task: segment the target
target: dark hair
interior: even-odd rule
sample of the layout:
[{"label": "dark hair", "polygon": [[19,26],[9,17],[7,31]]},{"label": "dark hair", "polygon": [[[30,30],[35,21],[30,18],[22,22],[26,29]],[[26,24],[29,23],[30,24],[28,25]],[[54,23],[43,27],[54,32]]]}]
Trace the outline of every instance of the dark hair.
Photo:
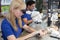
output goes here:
[{"label": "dark hair", "polygon": [[35,4],[35,1],[27,1],[26,4],[27,7],[28,5],[31,6],[33,4]]},{"label": "dark hair", "polygon": [[42,13],[42,8],[38,11],[41,13]]},{"label": "dark hair", "polygon": [[59,3],[58,7],[60,10],[60,0]]}]

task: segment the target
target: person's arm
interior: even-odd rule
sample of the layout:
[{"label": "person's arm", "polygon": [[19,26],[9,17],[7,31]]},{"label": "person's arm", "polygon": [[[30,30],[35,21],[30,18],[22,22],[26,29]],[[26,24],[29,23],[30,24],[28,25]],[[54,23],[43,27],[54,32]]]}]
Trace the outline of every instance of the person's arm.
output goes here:
[{"label": "person's arm", "polygon": [[6,38],[9,40],[17,40],[15,36],[13,35],[11,35]]},{"label": "person's arm", "polygon": [[29,26],[25,25],[24,24],[23,29],[24,29],[29,32],[31,33],[37,31]]},{"label": "person's arm", "polygon": [[24,25],[24,27],[23,28],[29,32],[31,32],[31,34],[26,35],[22,37],[17,38],[13,35],[8,36],[7,39],[10,40],[24,40],[34,36],[38,34],[40,34],[40,36],[46,35],[44,34],[46,33],[41,30],[37,31],[32,28],[28,27],[30,26]]},{"label": "person's arm", "polygon": [[24,40],[24,37],[18,38],[17,38],[13,35],[11,35],[6,38],[9,40]]},{"label": "person's arm", "polygon": [[23,18],[23,21],[27,24],[33,23],[32,22],[32,18],[31,20],[27,20],[27,18]]},{"label": "person's arm", "polygon": [[40,31],[36,31],[32,33],[22,37],[18,38],[19,39],[24,39],[25,40],[38,34]]},{"label": "person's arm", "polygon": [[40,33],[40,35],[43,35],[41,36],[46,35],[43,33],[46,33],[41,30],[37,30],[39,31],[32,32],[31,34],[26,35],[22,37],[17,38],[13,35],[8,36],[7,39],[10,40],[25,40],[36,35]]},{"label": "person's arm", "polygon": [[37,30],[39,31],[32,32],[32,33],[22,37],[18,38],[18,40],[22,39],[25,40],[38,34],[40,33],[43,34],[45,33],[41,31],[43,30]]},{"label": "person's arm", "polygon": [[22,37],[18,38],[17,38],[13,35],[8,36],[7,39],[10,40],[25,40],[36,35],[41,31],[39,30],[40,31],[36,31],[32,33]]}]

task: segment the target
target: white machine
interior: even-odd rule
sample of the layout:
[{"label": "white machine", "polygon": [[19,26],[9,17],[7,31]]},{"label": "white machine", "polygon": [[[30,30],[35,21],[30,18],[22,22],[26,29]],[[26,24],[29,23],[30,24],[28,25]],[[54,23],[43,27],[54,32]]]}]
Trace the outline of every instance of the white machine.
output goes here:
[{"label": "white machine", "polygon": [[31,11],[33,12],[29,11],[26,11],[26,13],[31,15],[33,21],[36,22],[34,21],[41,22],[42,22],[42,19],[43,13],[39,14],[41,13],[37,11]]}]

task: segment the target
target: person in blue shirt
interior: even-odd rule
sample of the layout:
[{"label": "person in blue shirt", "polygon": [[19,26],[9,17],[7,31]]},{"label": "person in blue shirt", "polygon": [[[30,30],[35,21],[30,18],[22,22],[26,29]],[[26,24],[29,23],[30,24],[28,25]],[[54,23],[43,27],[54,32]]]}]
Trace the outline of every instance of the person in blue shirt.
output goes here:
[{"label": "person in blue shirt", "polygon": [[[22,21],[21,20],[21,16],[23,15],[23,11],[22,10],[26,8],[26,7],[25,3],[21,0],[17,0],[16,2],[16,0],[12,0],[12,4],[11,2],[9,13],[5,16],[7,18],[4,18],[3,22],[2,20],[1,28],[2,32],[2,36],[4,40],[24,40],[34,35],[39,33],[40,35],[44,35],[45,31],[44,33],[42,30],[40,30],[37,32],[35,32],[37,31],[32,28],[28,26]],[[23,37],[20,37],[21,33],[22,33],[22,29],[23,29],[31,33],[32,34],[27,35]]]},{"label": "person in blue shirt", "polygon": [[22,17],[22,18],[24,22],[24,23],[29,24],[31,24],[33,21],[31,17],[31,13],[30,15],[29,12],[27,14],[27,10],[28,11],[33,12],[33,10],[35,7],[35,1],[27,1],[26,4],[26,12]]},{"label": "person in blue shirt", "polygon": [[26,23],[28,25],[33,22],[33,21],[30,14],[24,13],[24,15],[22,15],[22,18],[25,24]]}]

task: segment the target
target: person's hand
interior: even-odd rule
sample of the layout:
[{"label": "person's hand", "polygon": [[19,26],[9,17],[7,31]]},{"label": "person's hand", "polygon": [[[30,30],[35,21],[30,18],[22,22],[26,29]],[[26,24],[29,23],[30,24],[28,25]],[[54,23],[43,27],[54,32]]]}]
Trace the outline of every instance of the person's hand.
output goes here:
[{"label": "person's hand", "polygon": [[41,37],[46,35],[47,33],[47,31],[45,30],[40,30],[40,35]]}]

